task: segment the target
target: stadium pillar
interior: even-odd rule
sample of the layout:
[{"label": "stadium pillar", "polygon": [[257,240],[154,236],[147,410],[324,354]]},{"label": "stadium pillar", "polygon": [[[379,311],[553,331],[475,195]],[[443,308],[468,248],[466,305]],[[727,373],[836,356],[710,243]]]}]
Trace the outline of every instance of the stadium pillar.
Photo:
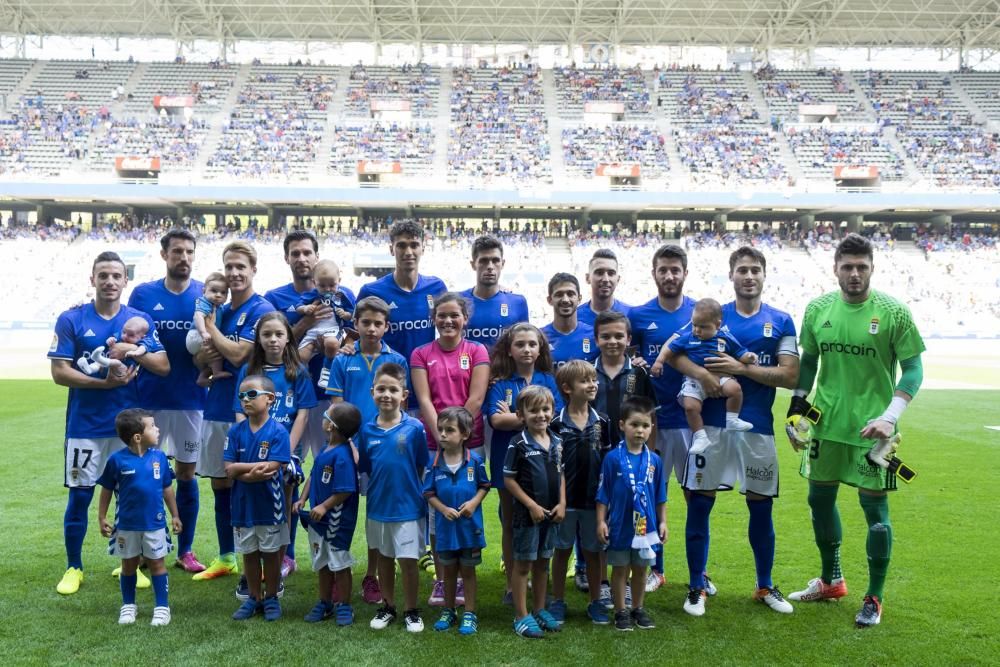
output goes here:
[{"label": "stadium pillar", "polygon": [[949,215],[939,215],[931,218],[930,222],[934,231],[938,233],[946,233],[950,232],[952,221],[952,217]]},{"label": "stadium pillar", "polygon": [[815,215],[802,215],[797,218],[801,231],[807,232],[815,229]]},{"label": "stadium pillar", "polygon": [[859,232],[863,221],[863,216],[858,214],[846,216],[847,227],[846,225],[846,232],[849,233]]},{"label": "stadium pillar", "polygon": [[728,218],[726,214],[716,214],[713,218],[713,231],[724,233],[726,229]]},{"label": "stadium pillar", "polygon": [[48,222],[47,216],[49,215],[48,209],[42,204],[37,204],[35,208],[36,216],[36,225],[46,225]]}]

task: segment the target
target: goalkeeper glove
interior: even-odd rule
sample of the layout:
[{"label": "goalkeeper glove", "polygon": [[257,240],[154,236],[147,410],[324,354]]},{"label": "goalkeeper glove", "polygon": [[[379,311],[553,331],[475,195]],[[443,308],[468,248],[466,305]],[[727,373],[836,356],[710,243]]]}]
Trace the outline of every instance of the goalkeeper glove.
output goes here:
[{"label": "goalkeeper glove", "polygon": [[878,439],[876,443],[865,456],[870,464],[887,470],[890,475],[896,475],[906,483],[910,483],[916,477],[916,472],[895,456],[902,436],[897,433],[890,438]]},{"label": "goalkeeper glove", "polygon": [[800,451],[810,444],[812,437],[812,425],[818,422],[822,412],[809,404],[803,396],[793,396],[789,408],[785,425],[785,430],[794,449]]}]

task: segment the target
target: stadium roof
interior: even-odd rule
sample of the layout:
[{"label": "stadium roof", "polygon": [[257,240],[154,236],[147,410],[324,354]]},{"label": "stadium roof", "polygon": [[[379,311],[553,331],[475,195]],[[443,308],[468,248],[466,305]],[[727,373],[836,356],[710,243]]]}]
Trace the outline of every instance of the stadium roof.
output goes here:
[{"label": "stadium roof", "polygon": [[754,46],[758,48],[836,46],[897,46],[1000,49],[1000,0],[295,0],[0,0],[1,32],[22,35],[78,35],[169,38],[177,40],[299,40],[327,42],[521,44]]}]

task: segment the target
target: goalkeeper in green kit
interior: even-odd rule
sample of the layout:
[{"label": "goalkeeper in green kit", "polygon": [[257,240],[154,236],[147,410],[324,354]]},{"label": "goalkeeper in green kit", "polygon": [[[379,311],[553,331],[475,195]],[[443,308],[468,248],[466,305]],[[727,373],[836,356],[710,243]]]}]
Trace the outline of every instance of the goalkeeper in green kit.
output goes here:
[{"label": "goalkeeper in green kit", "polygon": [[[836,501],[841,482],[856,487],[868,527],[866,546],[869,565],[869,582],[861,610],[856,617],[857,627],[877,626],[881,619],[883,590],[892,548],[892,528],[889,516],[887,491],[895,489],[896,423],[922,384],[921,353],[926,349],[906,304],[869,287],[874,262],[871,243],[860,235],[850,234],[836,247],[834,269],[841,289],[824,295],[807,304],[801,329],[801,372],[788,415],[787,431],[794,448],[803,451],[800,473],[809,481],[808,501],[822,566],[821,577],[811,580],[806,588],[787,597],[801,602],[838,599],[848,594],[840,563],[842,529]],[[815,382],[813,406],[806,400]],[[897,364],[902,371],[897,381]]]}]

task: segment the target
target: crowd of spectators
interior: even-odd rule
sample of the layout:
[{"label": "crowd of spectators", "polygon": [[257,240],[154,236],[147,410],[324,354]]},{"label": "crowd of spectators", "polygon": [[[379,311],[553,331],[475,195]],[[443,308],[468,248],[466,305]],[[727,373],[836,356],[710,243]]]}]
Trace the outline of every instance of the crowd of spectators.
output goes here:
[{"label": "crowd of spectators", "polygon": [[179,118],[167,117],[140,119],[130,117],[124,120],[108,120],[94,133],[92,159],[95,168],[108,168],[114,156],[137,156],[160,157],[164,166],[188,168],[194,165],[209,128],[204,120],[194,119],[186,121]]},{"label": "crowd of spectators", "polygon": [[727,185],[736,185],[749,182],[779,182],[787,179],[786,168],[781,159],[780,153],[772,132],[764,128],[724,126],[719,125],[714,127],[676,128],[674,132],[681,161],[689,171],[694,182],[700,184],[713,183]]},{"label": "crowd of spectators", "polygon": [[207,165],[209,172],[221,173],[238,178],[289,180],[302,177],[310,172],[317,157],[316,151],[325,131],[324,124],[313,119],[294,102],[285,102],[275,106],[248,105],[244,108],[233,111],[223,127],[223,137]]},{"label": "crowd of spectators", "polygon": [[648,114],[651,110],[650,92],[645,73],[639,67],[621,68],[614,66],[599,68],[582,69],[572,66],[554,69],[555,81],[563,101],[574,107],[580,107],[589,102],[622,102],[626,111],[635,114]]},{"label": "crowd of spectators", "polygon": [[987,188],[995,190],[1000,188],[1000,138],[998,134],[975,127],[950,127],[943,129],[911,129],[897,135],[908,155],[922,173],[936,186],[946,188]]},{"label": "crowd of spectators", "polygon": [[354,115],[368,116],[370,110],[371,99],[401,99],[409,102],[413,116],[421,117],[433,114],[441,78],[430,67],[422,62],[416,65],[404,65],[399,68],[368,68],[361,64],[353,66],[348,77],[350,82],[347,94],[347,109]]},{"label": "crowd of spectators", "polygon": [[[675,94],[677,102],[676,119],[682,123],[730,125],[759,122],[760,114],[752,102],[749,94],[741,83],[738,74],[714,73],[709,80],[691,73],[680,82],[680,89]],[[662,93],[672,91],[675,80],[665,72],[658,76],[658,88]]]},{"label": "crowd of spectators", "polygon": [[625,124],[617,124],[603,127],[582,126],[563,129],[562,138],[564,162],[568,173],[590,177],[599,164],[639,164],[643,178],[660,179],[670,170],[664,136],[653,127]]},{"label": "crowd of spectators", "polygon": [[788,128],[785,133],[791,147],[804,171],[817,173],[821,170],[828,176],[832,176],[832,168],[839,165],[856,166],[877,166],[882,180],[901,180],[905,174],[905,164],[878,130],[860,128],[844,129],[825,126],[817,128],[805,129]]},{"label": "crowd of spectators", "polygon": [[356,174],[357,160],[397,161],[405,163],[403,173],[409,173],[407,166],[419,173],[425,173],[431,166],[435,152],[433,131],[430,125],[418,123],[413,124],[368,122],[336,124],[331,148],[330,163],[333,171],[344,176]]}]

